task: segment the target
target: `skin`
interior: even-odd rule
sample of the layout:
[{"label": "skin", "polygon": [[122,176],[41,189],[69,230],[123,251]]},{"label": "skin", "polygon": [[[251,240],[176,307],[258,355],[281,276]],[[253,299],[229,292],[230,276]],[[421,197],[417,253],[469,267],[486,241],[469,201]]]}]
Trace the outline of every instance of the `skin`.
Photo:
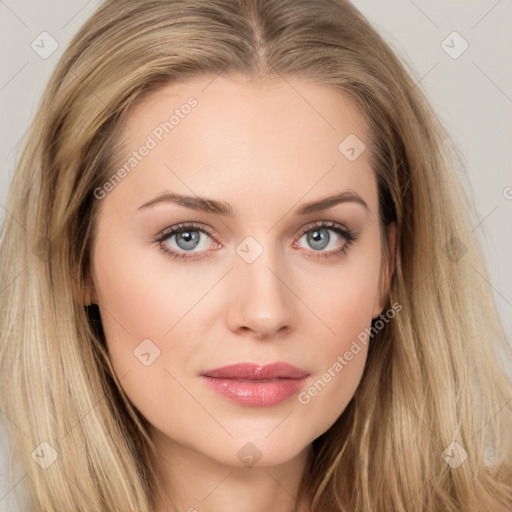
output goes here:
[{"label": "skin", "polygon": [[[347,135],[354,134],[368,146],[366,127],[347,96],[300,79],[254,81],[240,77],[204,77],[168,86],[147,97],[130,112],[122,137],[128,158],[171,113],[193,95],[199,104],[102,200],[92,252],[90,294],[85,301],[98,303],[112,363],[131,402],[148,419],[160,459],[154,461],[167,491],[180,510],[256,512],[293,510],[298,485],[313,440],[329,429],[349,403],[361,379],[367,353],[366,346],[307,404],[299,403],[297,395],[271,407],[250,407],[231,402],[205,385],[199,375],[202,371],[238,362],[287,362],[309,372],[303,391],[319,379],[383,310],[388,290],[383,285],[394,267],[381,264],[377,185],[365,151],[354,161],[349,161],[337,148]],[[174,260],[164,253],[155,238],[165,228],[188,221],[211,227],[213,234],[195,232],[202,238],[197,248],[190,249],[198,259]],[[138,208],[165,191],[226,201],[238,212],[233,218],[197,211],[169,202]],[[332,221],[352,229],[359,237],[340,258],[333,253],[347,241],[329,228],[330,245],[317,251],[300,231],[315,221]],[[368,210],[352,201],[301,217],[294,212],[300,205],[347,190],[355,192],[368,204]],[[248,263],[235,250],[248,235],[254,238],[264,251],[254,262]],[[147,367],[133,353],[145,338],[159,347],[160,355]],[[255,466],[246,467],[236,455],[250,441],[262,456]],[[174,236],[159,244],[187,254]],[[171,510],[165,494],[158,493],[156,511]],[[395,225],[388,230],[394,248]]]}]

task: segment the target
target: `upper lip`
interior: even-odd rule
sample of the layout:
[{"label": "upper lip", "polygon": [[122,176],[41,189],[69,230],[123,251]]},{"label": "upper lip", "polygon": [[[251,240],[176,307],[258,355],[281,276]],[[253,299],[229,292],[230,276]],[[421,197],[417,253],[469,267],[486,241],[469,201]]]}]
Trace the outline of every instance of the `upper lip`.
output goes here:
[{"label": "upper lip", "polygon": [[263,380],[280,378],[297,379],[305,378],[310,374],[306,371],[283,362],[279,362],[263,365],[248,363],[238,363],[210,370],[204,371],[201,375],[214,378],[238,379],[251,380]]}]

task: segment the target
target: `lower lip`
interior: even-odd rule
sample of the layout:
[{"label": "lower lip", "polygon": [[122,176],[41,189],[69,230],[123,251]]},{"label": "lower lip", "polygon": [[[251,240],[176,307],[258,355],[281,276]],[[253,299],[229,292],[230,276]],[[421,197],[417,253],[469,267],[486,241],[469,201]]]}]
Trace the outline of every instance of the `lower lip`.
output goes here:
[{"label": "lower lip", "polygon": [[286,378],[264,381],[249,381],[221,378],[203,377],[211,388],[229,399],[245,406],[260,407],[265,407],[274,405],[284,401],[299,392],[303,385],[306,378],[298,379]]}]

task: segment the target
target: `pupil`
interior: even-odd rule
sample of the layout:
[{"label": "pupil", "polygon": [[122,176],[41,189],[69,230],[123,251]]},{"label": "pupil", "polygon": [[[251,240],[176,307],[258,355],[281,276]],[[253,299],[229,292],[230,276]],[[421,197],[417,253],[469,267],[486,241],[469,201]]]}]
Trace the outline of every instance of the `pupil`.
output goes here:
[{"label": "pupil", "polygon": [[189,249],[194,248],[197,244],[199,237],[197,231],[185,231],[177,234],[177,238],[176,243],[183,249]]},{"label": "pupil", "polygon": [[313,230],[309,236],[308,234],[308,241],[314,249],[319,250],[324,248],[328,245],[330,238],[329,232],[325,228],[318,230]]}]

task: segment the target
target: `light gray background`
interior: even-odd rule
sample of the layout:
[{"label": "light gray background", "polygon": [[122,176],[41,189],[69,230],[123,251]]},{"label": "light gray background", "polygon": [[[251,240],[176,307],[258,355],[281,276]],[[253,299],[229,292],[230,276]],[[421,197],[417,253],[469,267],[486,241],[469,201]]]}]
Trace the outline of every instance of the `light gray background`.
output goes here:
[{"label": "light gray background", "polygon": [[[354,4],[363,12],[407,64],[419,86],[426,94],[443,125],[448,129],[465,161],[466,169],[460,172],[462,183],[474,200],[476,210],[473,233],[479,238],[483,246],[489,271],[489,285],[493,291],[509,340],[512,340],[512,112],[512,32],[509,27],[512,17],[512,0],[355,0]],[[74,34],[100,3],[96,0],[42,0],[0,0],[0,58],[0,135],[0,223],[5,215],[5,198],[16,160],[19,156],[25,132],[34,113],[44,87],[61,54]],[[14,512],[13,494],[4,484],[4,448],[0,454],[0,511]],[[58,49],[47,58],[41,58],[31,47],[32,41],[41,44],[41,32],[48,32],[58,43]],[[457,52],[463,43],[457,36],[446,39],[455,30],[470,46],[457,58],[452,58],[442,47],[453,46],[449,51]]]}]

